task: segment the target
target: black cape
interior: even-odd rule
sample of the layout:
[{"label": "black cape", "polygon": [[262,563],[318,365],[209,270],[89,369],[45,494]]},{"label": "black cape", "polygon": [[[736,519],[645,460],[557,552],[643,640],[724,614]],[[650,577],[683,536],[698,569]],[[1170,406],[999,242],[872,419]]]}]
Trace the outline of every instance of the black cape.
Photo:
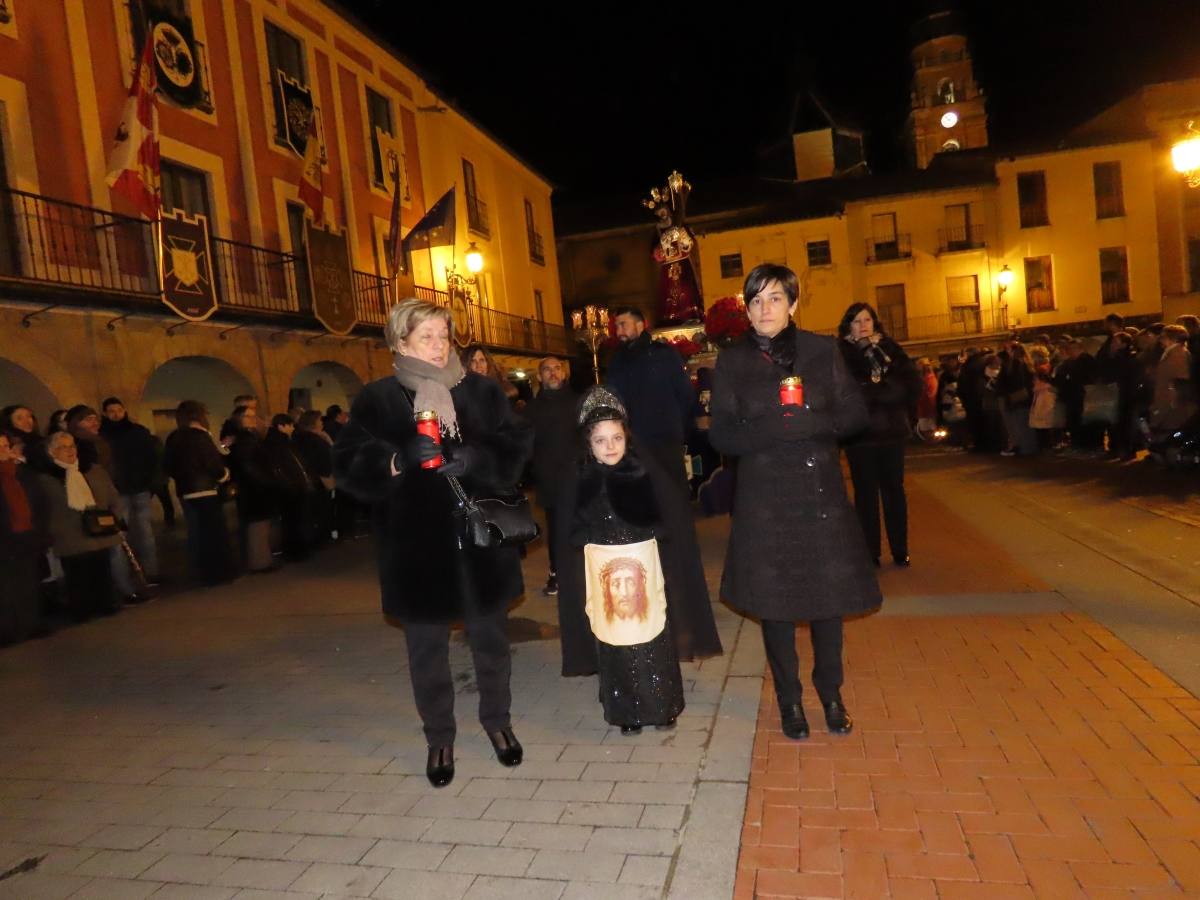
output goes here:
[{"label": "black cape", "polygon": [[[634,525],[653,525],[665,578],[668,614],[680,661],[722,654],[695,532],[690,504],[652,456],[642,453],[637,456],[646,473],[641,479],[621,484],[610,480],[608,490],[616,514]],[[584,610],[586,594],[582,543],[572,537],[572,525],[577,507],[584,505],[600,490],[598,465],[571,465],[558,497],[556,534],[559,590],[558,599],[563,676],[591,675],[597,671],[595,640]],[[631,444],[629,454],[637,452]]]}]

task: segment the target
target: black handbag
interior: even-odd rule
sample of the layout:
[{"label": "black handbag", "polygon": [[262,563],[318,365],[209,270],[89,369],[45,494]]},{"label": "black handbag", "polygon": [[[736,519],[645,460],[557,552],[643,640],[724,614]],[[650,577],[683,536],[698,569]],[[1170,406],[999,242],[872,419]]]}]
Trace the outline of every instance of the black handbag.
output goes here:
[{"label": "black handbag", "polygon": [[118,534],[121,529],[121,524],[116,514],[107,508],[99,507],[91,507],[81,511],[82,526],[85,534],[90,537],[106,537]]},{"label": "black handbag", "polygon": [[465,520],[466,535],[474,546],[483,549],[517,546],[528,543],[537,537],[540,529],[533,517],[528,500],[522,493],[518,492],[507,498],[471,498],[465,491],[456,476],[447,476],[448,480],[459,502],[458,514]]}]

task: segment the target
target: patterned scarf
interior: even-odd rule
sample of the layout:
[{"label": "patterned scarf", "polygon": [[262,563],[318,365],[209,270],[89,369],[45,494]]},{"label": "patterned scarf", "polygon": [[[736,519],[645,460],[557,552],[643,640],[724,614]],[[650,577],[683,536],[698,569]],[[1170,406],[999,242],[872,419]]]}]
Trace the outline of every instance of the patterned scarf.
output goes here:
[{"label": "patterned scarf", "polygon": [[465,373],[457,356],[452,353],[445,367],[438,367],[411,356],[395,354],[393,364],[395,376],[403,386],[415,392],[414,413],[433,410],[437,415],[442,433],[456,439],[459,435],[457,418],[450,390],[464,379]]}]

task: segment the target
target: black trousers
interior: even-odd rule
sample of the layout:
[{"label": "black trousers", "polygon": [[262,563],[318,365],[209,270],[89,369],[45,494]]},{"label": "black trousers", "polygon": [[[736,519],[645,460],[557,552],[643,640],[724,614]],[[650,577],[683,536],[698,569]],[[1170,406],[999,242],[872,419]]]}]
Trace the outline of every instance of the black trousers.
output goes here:
[{"label": "black trousers", "polygon": [[883,516],[890,548],[894,558],[908,557],[907,502],[904,487],[904,442],[892,442],[883,444],[852,445],[846,448],[854,490],[855,506],[871,555],[876,558],[881,557],[880,502],[882,498]]},{"label": "black trousers", "polygon": [[214,585],[231,579],[234,575],[234,563],[226,521],[223,503],[217,495],[181,500],[187,528],[187,541],[193,577],[209,585]]},{"label": "black trousers", "polygon": [[[777,699],[781,709],[801,703],[802,689],[799,678],[799,662],[796,644],[796,621],[762,620],[761,624],[765,650],[774,681]],[[840,698],[840,691],[844,678],[842,655],[843,643],[843,619],[837,618],[810,621],[810,626],[814,663],[811,680],[823,705]]]},{"label": "black trousers", "polygon": [[552,577],[557,575],[557,558],[555,542],[555,538],[557,527],[556,513],[554,507],[545,507],[544,510],[546,521],[546,532],[545,537],[549,560],[549,573]]},{"label": "black trousers", "polygon": [[[455,693],[449,661],[450,623],[405,624],[410,671],[417,708],[423,723],[428,746],[437,747],[453,744],[456,733],[454,710]],[[507,608],[488,616],[469,617],[465,623],[467,640],[472,653],[479,696],[479,719],[487,733],[510,728],[511,691],[510,687],[511,659],[509,643],[505,629]]]},{"label": "black trousers", "polygon": [[78,621],[85,621],[93,616],[113,613],[118,607],[111,571],[110,551],[108,548],[60,558],[64,574],[65,597],[69,612]]}]

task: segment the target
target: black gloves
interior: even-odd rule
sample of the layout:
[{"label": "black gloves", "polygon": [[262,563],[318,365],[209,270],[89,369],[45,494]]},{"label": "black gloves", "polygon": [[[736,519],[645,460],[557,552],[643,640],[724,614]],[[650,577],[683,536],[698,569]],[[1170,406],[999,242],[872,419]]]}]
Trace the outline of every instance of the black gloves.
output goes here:
[{"label": "black gloves", "polygon": [[416,434],[406,443],[398,455],[401,471],[419,467],[422,463],[434,459],[442,453],[442,447],[431,438],[422,434]]},{"label": "black gloves", "polygon": [[479,458],[479,451],[468,445],[461,445],[454,448],[447,456],[446,461],[438,470],[439,474],[446,476],[462,477],[477,465]]}]

